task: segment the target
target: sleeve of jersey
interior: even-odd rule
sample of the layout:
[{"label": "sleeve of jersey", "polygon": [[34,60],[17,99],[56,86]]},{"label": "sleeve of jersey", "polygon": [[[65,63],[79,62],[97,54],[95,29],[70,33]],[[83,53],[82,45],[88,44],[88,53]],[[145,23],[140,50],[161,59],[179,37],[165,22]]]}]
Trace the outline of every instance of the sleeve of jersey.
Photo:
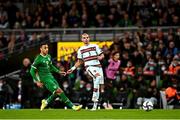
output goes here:
[{"label": "sleeve of jersey", "polygon": [[77,58],[79,59],[83,59],[82,56],[80,49],[79,49],[77,53]]},{"label": "sleeve of jersey", "polygon": [[98,47],[100,46],[96,45],[96,51],[98,55],[102,54],[104,52]]},{"label": "sleeve of jersey", "polygon": [[36,73],[38,64],[38,60],[36,58],[34,62],[31,66],[30,73],[35,83],[35,81],[40,81],[39,77],[37,77]]},{"label": "sleeve of jersey", "polygon": [[59,73],[61,71],[55,67],[52,63],[51,61],[50,66],[50,70],[53,72]]},{"label": "sleeve of jersey", "polygon": [[[53,72],[59,73],[61,71],[51,63],[53,62],[51,60],[50,65],[50,70]],[[51,56],[49,55],[50,60],[51,58]]]}]

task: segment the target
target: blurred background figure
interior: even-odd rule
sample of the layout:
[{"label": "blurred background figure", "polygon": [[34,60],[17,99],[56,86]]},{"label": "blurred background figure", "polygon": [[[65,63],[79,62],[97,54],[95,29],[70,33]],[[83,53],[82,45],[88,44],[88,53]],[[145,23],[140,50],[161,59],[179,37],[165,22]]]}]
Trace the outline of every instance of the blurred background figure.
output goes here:
[{"label": "blurred background figure", "polygon": [[120,55],[119,52],[114,52],[113,54],[112,52],[112,57],[108,60],[108,64],[109,64],[107,68],[105,70],[106,74],[105,87],[105,91],[103,99],[104,101],[103,105],[105,109],[112,109],[111,101],[112,102],[113,102],[113,98],[115,97],[113,92],[116,87],[117,87],[117,83],[116,78],[117,80],[117,74],[119,74],[121,61],[118,59],[120,59]]},{"label": "blurred background figure", "polygon": [[173,105],[175,109],[176,108],[180,108],[180,91],[179,90],[180,86],[177,84],[180,82],[178,82],[176,77],[172,77],[171,80],[172,78],[173,83],[166,88],[165,91],[167,102],[168,105]]},{"label": "blurred background figure", "polygon": [[23,108],[30,108],[35,107],[35,96],[33,95],[36,95],[31,93],[34,93],[36,88],[34,87],[34,83],[32,78],[30,74],[30,72],[31,62],[29,58],[24,58],[22,62],[22,68],[20,73],[21,81],[21,103]]}]

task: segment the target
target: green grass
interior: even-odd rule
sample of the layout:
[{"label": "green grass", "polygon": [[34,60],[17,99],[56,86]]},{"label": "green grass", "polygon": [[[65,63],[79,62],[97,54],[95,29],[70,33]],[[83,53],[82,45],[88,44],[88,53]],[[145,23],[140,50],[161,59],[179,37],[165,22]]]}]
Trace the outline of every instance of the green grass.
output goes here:
[{"label": "green grass", "polygon": [[134,109],[126,109],[118,110],[120,109],[112,110],[101,110],[93,111],[87,110],[75,111],[68,109],[69,110],[59,109],[46,109],[43,111],[39,111],[39,109],[22,109],[18,110],[0,110],[0,119],[180,119],[180,110],[176,109],[177,110],[155,110],[147,112],[142,110]]}]

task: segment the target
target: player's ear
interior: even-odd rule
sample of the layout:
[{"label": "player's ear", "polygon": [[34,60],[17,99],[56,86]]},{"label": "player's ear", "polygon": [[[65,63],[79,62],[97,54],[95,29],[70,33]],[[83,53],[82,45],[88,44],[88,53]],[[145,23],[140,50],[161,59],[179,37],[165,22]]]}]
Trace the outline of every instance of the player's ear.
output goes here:
[{"label": "player's ear", "polygon": [[39,49],[41,52],[42,48],[42,47],[40,47]]},{"label": "player's ear", "polygon": [[81,41],[83,42],[82,35],[81,37]]}]

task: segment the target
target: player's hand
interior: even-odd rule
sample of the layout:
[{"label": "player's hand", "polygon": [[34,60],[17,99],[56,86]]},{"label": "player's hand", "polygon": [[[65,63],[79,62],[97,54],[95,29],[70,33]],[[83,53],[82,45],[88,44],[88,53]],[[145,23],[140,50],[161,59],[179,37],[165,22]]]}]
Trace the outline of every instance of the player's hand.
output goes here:
[{"label": "player's hand", "polygon": [[72,68],[71,70],[70,68],[67,72],[67,74],[69,74],[73,72]]},{"label": "player's hand", "polygon": [[41,88],[43,87],[43,83],[42,83],[38,81],[37,83],[36,81],[36,85]]},{"label": "player's hand", "polygon": [[66,76],[66,72],[61,72],[60,70],[60,74],[64,76]]},{"label": "player's hand", "polygon": [[98,61],[99,60],[102,60],[104,58],[101,56],[97,56]]}]

